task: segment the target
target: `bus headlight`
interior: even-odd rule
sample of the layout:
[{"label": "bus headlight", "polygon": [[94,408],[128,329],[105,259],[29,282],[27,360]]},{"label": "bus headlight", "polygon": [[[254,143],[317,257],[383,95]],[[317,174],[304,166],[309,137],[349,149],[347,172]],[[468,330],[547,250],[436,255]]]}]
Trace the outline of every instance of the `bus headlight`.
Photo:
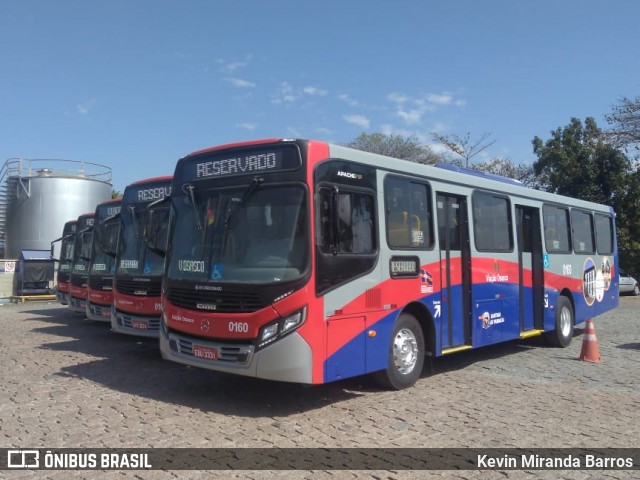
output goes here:
[{"label": "bus headlight", "polygon": [[293,331],[303,324],[306,318],[306,307],[283,318],[264,326],[260,331],[258,338],[257,349],[262,348]]}]

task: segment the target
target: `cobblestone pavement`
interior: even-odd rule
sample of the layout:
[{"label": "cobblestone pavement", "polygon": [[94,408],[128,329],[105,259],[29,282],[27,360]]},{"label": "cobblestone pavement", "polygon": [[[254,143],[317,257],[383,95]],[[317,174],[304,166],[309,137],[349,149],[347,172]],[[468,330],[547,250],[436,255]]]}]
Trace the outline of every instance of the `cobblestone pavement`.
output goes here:
[{"label": "cobblestone pavement", "polygon": [[[415,387],[401,392],[381,391],[366,377],[320,386],[307,386],[258,380],[216,373],[162,361],[155,341],[113,334],[106,324],[89,322],[54,303],[4,304],[0,308],[0,447],[16,448],[115,447],[342,447],[472,447],[477,448],[640,447],[640,297],[622,297],[620,308],[594,320],[603,362],[598,364],[578,361],[584,330],[576,327],[576,336],[568,349],[545,348],[539,339],[511,343],[436,359],[430,376],[426,372]],[[185,478],[274,478],[481,478],[633,478],[639,471],[535,471],[476,472],[472,471],[414,472],[397,471],[239,472],[112,472],[4,472],[0,474],[12,478],[81,478]]]}]

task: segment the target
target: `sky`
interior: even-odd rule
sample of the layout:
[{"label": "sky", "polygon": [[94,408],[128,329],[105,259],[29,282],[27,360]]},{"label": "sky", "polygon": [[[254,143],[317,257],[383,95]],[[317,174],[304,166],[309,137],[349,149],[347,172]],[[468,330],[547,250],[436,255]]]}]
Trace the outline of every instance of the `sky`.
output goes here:
[{"label": "sky", "polygon": [[431,133],[476,137],[487,134],[496,142],[475,161],[505,156],[516,163],[533,164],[532,138],[548,139],[551,131],[568,124],[572,118],[594,117],[601,128],[607,128],[605,117],[622,97],[640,96],[640,38],[637,33],[640,5],[636,0],[599,1],[587,0],[320,0],[108,0],[0,0],[0,158],[65,159],[91,162],[111,167],[114,189],[121,191],[130,183],[145,178],[172,174],[177,160],[190,152],[225,143],[262,138],[308,138],[346,144],[363,132],[412,135],[436,150]]}]

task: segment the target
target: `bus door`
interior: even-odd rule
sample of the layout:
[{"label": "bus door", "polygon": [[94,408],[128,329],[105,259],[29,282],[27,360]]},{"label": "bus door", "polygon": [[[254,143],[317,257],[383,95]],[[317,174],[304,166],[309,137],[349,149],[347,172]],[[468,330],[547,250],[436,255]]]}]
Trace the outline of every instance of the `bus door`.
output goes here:
[{"label": "bus door", "polygon": [[532,334],[540,333],[543,328],[544,300],[543,275],[544,277],[540,216],[539,208],[516,205],[516,212],[517,238],[518,244],[519,282],[519,312],[521,337],[528,337],[527,333]]},{"label": "bus door", "polygon": [[442,353],[447,353],[471,346],[470,283],[470,255],[467,204],[466,197],[442,193],[438,193],[436,198],[439,235],[441,286],[440,318],[435,320],[440,326],[440,340]]}]

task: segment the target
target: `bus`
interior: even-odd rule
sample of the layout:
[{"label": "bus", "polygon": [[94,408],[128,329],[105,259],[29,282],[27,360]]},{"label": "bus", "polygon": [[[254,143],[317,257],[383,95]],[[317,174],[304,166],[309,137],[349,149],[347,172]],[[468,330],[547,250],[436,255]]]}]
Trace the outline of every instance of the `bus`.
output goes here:
[{"label": "bus", "polygon": [[90,265],[87,284],[86,318],[90,320],[107,322],[111,322],[111,307],[113,300],[113,279],[115,267],[114,255],[117,245],[119,230],[119,222],[109,220],[114,218],[120,213],[121,197],[100,203],[96,208],[95,212]]},{"label": "bus", "polygon": [[[126,187],[123,196],[120,215],[120,232],[116,257],[116,269],[114,281],[113,303],[111,313],[111,329],[116,332],[145,337],[158,337],[161,308],[160,294],[161,288],[161,277],[164,259],[162,255],[147,246],[146,239],[152,234],[146,231],[149,226],[147,205],[169,196],[171,192],[172,176],[162,176],[134,182]],[[162,244],[157,238],[166,234],[168,207],[160,208],[155,218],[160,222],[152,226],[157,243]]]},{"label": "bus", "polygon": [[419,380],[424,364],[435,357],[541,335],[552,345],[564,348],[571,341],[575,325],[618,306],[617,252],[614,213],[610,207],[529,189],[512,179],[445,166],[428,166],[317,141],[273,139],[226,145],[198,151],[178,160],[174,174],[162,291],[163,313],[159,346],[164,359],[217,371],[296,383],[320,384],[369,373],[384,388],[403,389]]},{"label": "bus", "polygon": [[93,231],[95,212],[91,212],[79,216],[77,220],[76,232],[74,241],[73,256],[73,261],[70,278],[70,285],[68,303],[70,310],[76,313],[86,316],[87,286],[88,276],[91,258]]},{"label": "bus", "polygon": [[[58,270],[56,284],[56,298],[57,302],[63,305],[67,305],[68,301],[70,285],[70,275],[73,263],[73,252],[77,220],[71,220],[64,224],[62,235],[60,238],[56,239],[51,242],[51,257],[58,262]],[[54,243],[61,242],[59,259],[54,259]]]}]

